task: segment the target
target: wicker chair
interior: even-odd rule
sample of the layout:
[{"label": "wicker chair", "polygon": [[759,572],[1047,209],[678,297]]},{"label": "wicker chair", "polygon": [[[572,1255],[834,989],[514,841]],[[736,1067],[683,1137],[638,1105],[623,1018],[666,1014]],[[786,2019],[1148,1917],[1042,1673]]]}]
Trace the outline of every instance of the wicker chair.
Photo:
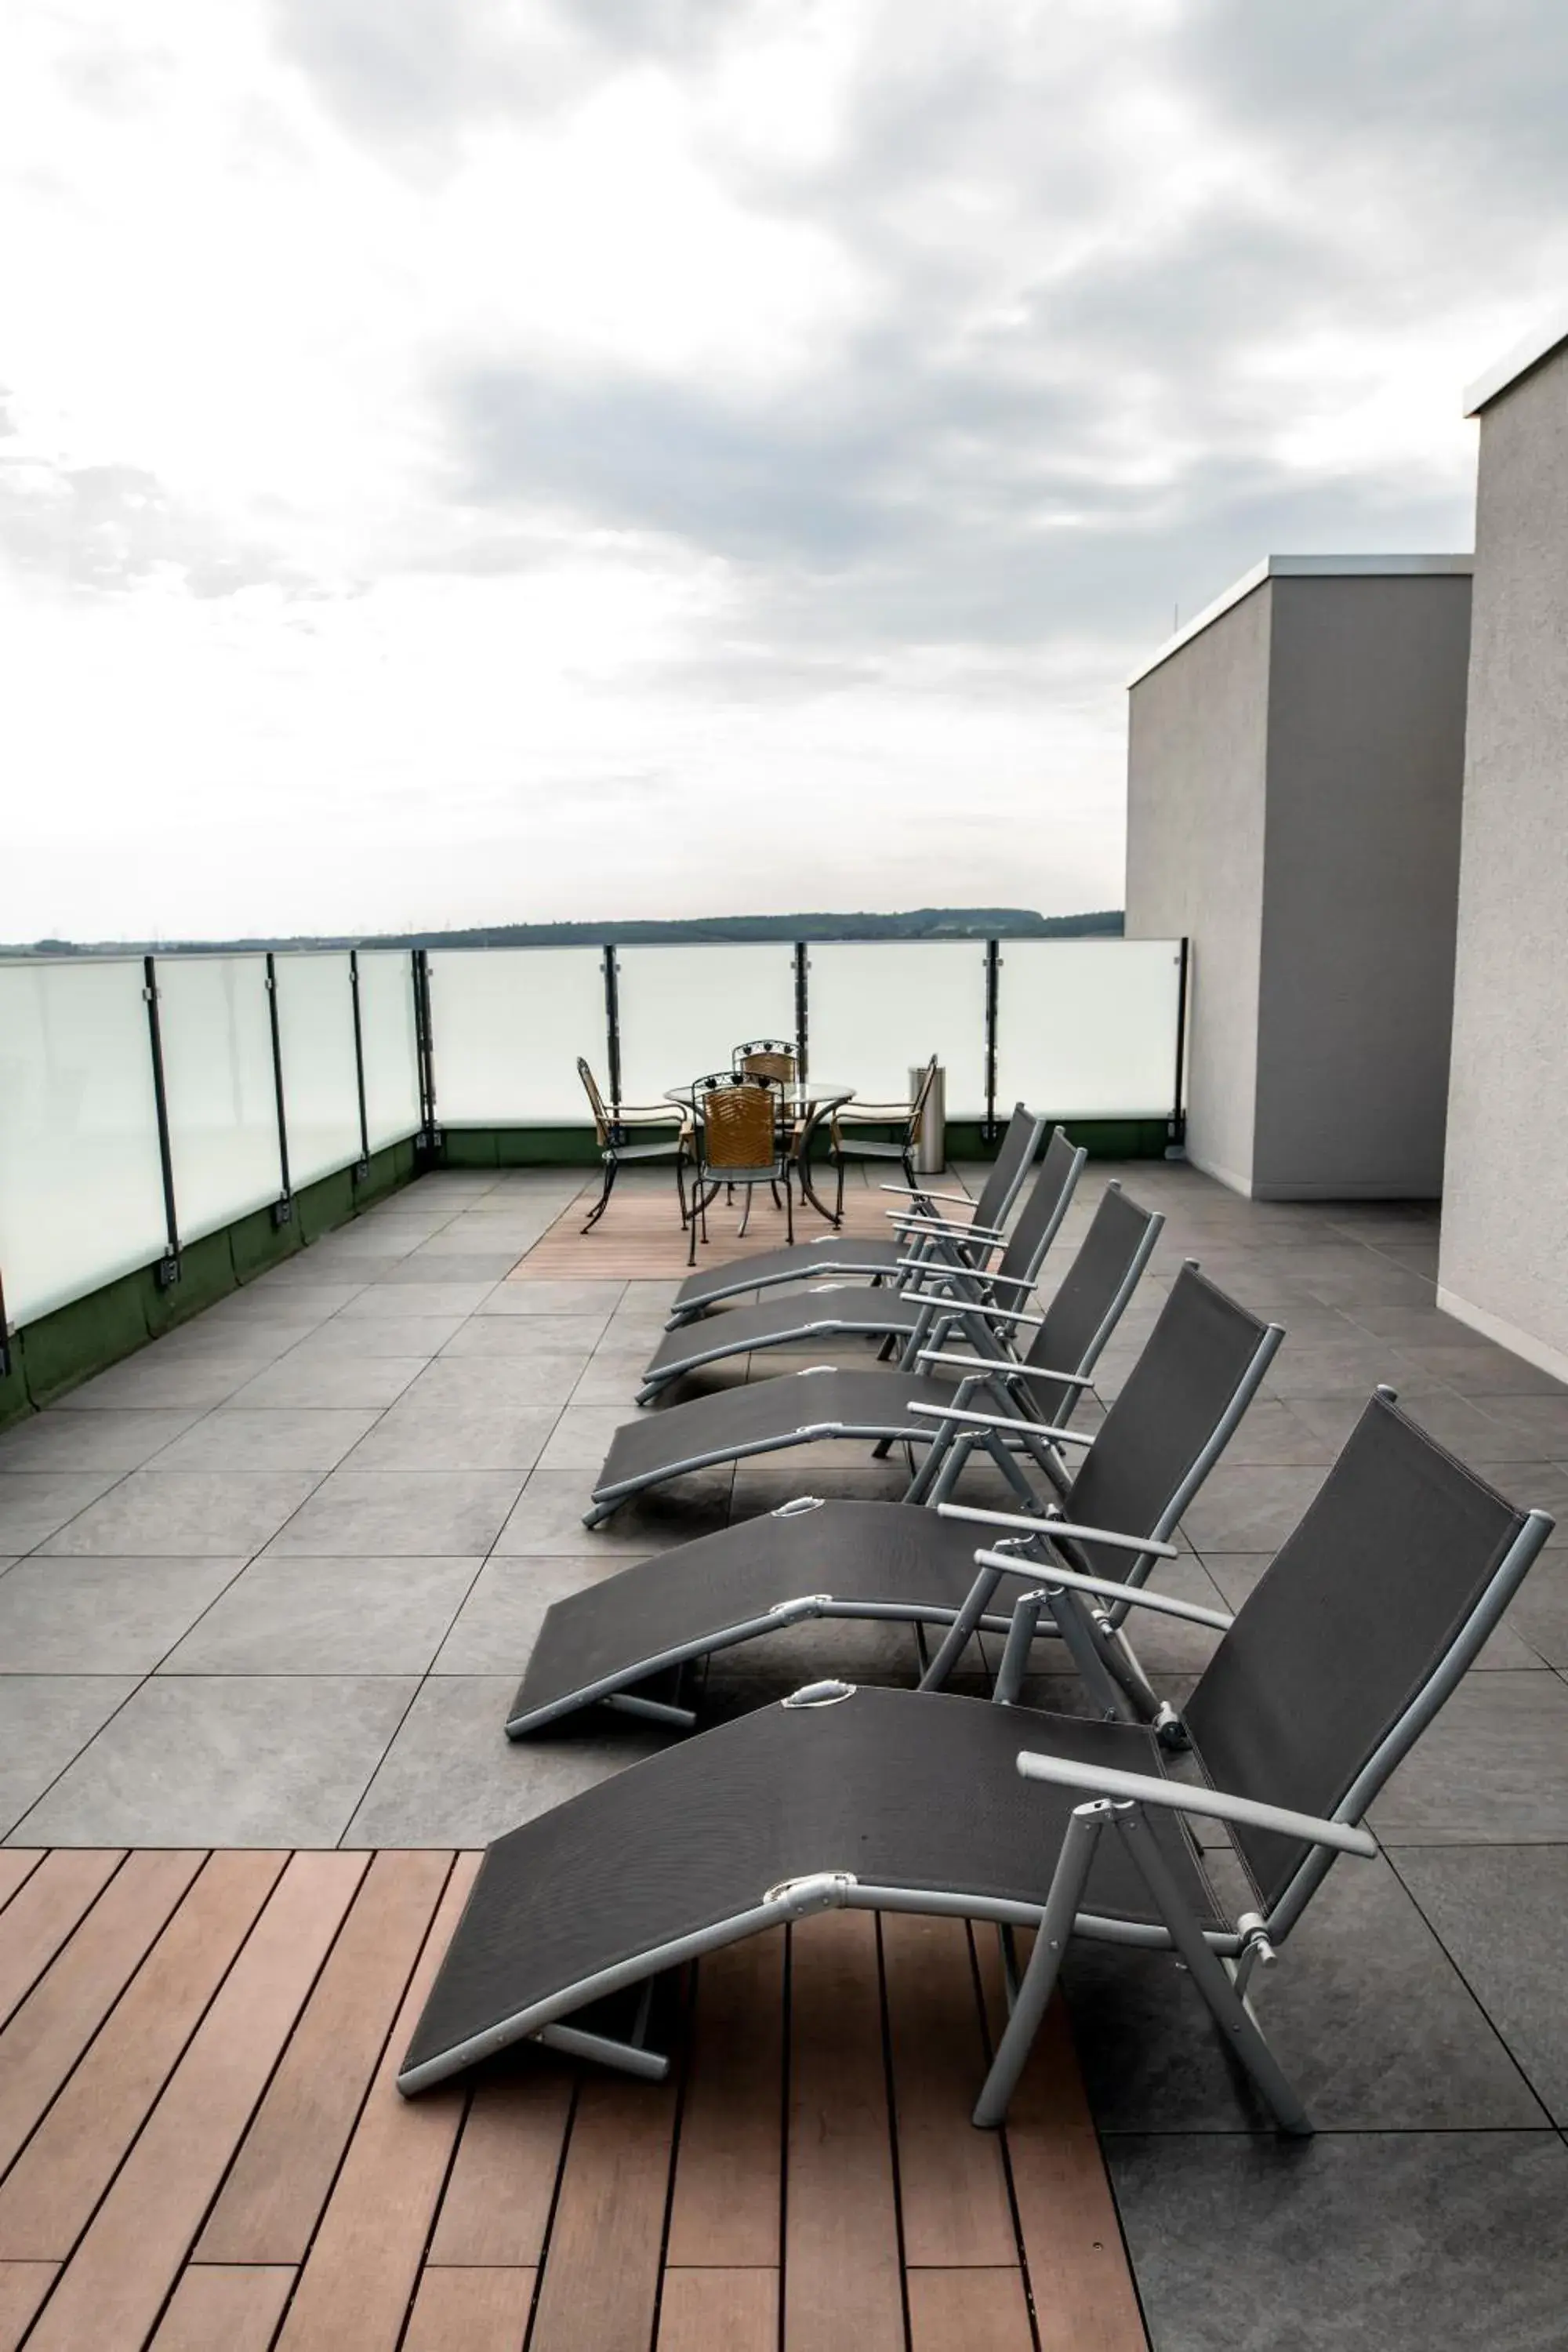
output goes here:
[{"label": "wicker chair", "polygon": [[[913,1188],[915,1176],[914,1157],[921,1123],[939,1063],[934,1054],[924,1068],[912,1100],[881,1103],[856,1100],[835,1107],[829,1123],[829,1155],[837,1173],[837,1221],[842,1215],[844,1174],[847,1160],[901,1162],[905,1182]],[[894,1140],[857,1133],[859,1128],[897,1126],[901,1131]]]},{"label": "wicker chair", "polygon": [[795,1046],[790,1041],[764,1038],[748,1042],[734,1047],[732,1058],[733,1067],[738,1072],[763,1076],[784,1085],[794,1085],[797,1075],[797,1059]]},{"label": "wicker chair", "polygon": [[689,1263],[694,1264],[698,1226],[707,1244],[706,1208],[721,1189],[742,1184],[747,1193],[740,1234],[746,1233],[754,1186],[766,1182],[777,1203],[779,1183],[783,1184],[788,1241],[794,1243],[790,1146],[781,1129],[777,1081],[759,1074],[733,1070],[697,1079],[692,1090],[698,1118],[695,1145],[696,1169],[689,1222]]},{"label": "wicker chair", "polygon": [[[687,1223],[688,1213],[684,1185],[684,1169],[692,1140],[691,1115],[672,1105],[619,1106],[613,1113],[605,1102],[588,1062],[579,1056],[576,1068],[591,1106],[596,1141],[605,1171],[601,1195],[581,1231],[591,1231],[605,1211],[620,1166],[630,1163],[674,1162],[682,1225]],[[632,1138],[658,1127],[677,1129],[672,1139],[636,1141]]]}]

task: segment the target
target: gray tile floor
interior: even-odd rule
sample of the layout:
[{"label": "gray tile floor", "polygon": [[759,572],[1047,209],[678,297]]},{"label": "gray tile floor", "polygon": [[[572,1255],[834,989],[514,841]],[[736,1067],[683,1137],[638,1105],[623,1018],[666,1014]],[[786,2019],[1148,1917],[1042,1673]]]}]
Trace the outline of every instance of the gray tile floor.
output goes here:
[{"label": "gray tile floor", "polygon": [[[658,1737],[603,1722],[522,1748],[503,1741],[500,1718],[548,1601],[635,1559],[800,1491],[889,1492],[889,1477],[836,1449],[693,1480],[589,1535],[579,1523],[588,1482],[662,1321],[668,1284],[503,1279],[577,1189],[563,1171],[432,1176],[0,1440],[0,1832],[23,1844],[475,1844],[622,1766]],[[1374,1380],[1521,1503],[1562,1512],[1565,1526],[1475,1673],[1374,1810],[1381,1859],[1336,1872],[1258,2000],[1321,2128],[1309,2148],[1284,2148],[1264,2127],[1171,1962],[1079,1948],[1069,1969],[1074,2023],[1154,2343],[1163,2352],[1258,2346],[1547,2347],[1565,2340],[1568,2076],[1568,1391],[1435,1309],[1436,1213],[1422,1207],[1249,1204],[1181,1167],[1140,1162],[1117,1172],[1169,1219],[1157,1258],[1101,1369],[1112,1394],[1185,1256],[1289,1331],[1264,1392],[1190,1513],[1173,1590],[1234,1607],[1311,1495]],[[912,1654],[903,1633],[811,1627],[716,1666],[706,1698],[722,1715],[836,1664],[864,1679],[904,1676]],[[1203,1662],[1205,1637],[1175,1626],[1141,1643],[1150,1668],[1177,1693]],[[1109,1169],[1093,1168],[1058,1251],[1064,1259]]]}]

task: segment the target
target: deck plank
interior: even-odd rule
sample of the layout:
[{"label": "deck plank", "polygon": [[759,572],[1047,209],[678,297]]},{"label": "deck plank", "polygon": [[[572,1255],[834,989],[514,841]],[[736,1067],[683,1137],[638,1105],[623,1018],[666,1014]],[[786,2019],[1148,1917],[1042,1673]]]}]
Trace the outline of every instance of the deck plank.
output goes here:
[{"label": "deck plank", "polygon": [[532,2269],[515,2267],[430,2268],[423,2273],[402,2352],[520,2352],[527,2328],[536,2278]]},{"label": "deck plank", "polygon": [[542,2258],[568,2127],[576,2069],[548,2052],[523,2053],[517,2079],[480,2082],[472,2094],[427,2258],[432,2268],[535,2269]]},{"label": "deck plank", "polygon": [[31,1874],[0,1917],[0,2022],[9,2018],[60,1950],[124,1859],[121,1851],[81,1850],[55,1851]]},{"label": "deck plank", "polygon": [[1034,2352],[1023,2275],[1016,2266],[987,2269],[967,2266],[952,2269],[910,2269],[908,2278],[910,2352]]},{"label": "deck plank", "polygon": [[[1147,2344],[1115,2205],[1072,2044],[1064,2004],[1059,1994],[1051,2006],[1011,2103],[1005,2136],[1041,2352],[1147,2352]],[[994,1935],[981,1930],[976,1940],[992,2036],[999,2032],[1006,2010]],[[1019,1937],[1019,1965],[1026,1965],[1031,1939]]]},{"label": "deck plank", "polygon": [[45,1857],[45,1849],[8,1848],[0,1847],[0,1910],[6,1906]]},{"label": "deck plank", "polygon": [[1018,2256],[1002,2148],[996,2134],[976,2131],[969,2118],[987,2065],[966,1925],[961,1920],[907,1916],[884,1918],[882,1930],[892,2063],[905,2262],[909,2266],[1016,2268]]},{"label": "deck plank", "polygon": [[0,2262],[0,2352],[16,2352],[58,2273],[59,2264],[49,2263]]},{"label": "deck plank", "polygon": [[283,1853],[252,1851],[212,1856],[129,1988],[0,2188],[0,2259],[61,2260],[69,2252],[274,1887],[287,1858]]},{"label": "deck plank", "polygon": [[595,2072],[584,2074],[571,2132],[529,2352],[647,2352],[653,2333],[662,2241],[669,2182],[676,2097],[674,2081],[657,2085]]},{"label": "deck plank", "polygon": [[904,2352],[905,2335],[885,2075],[875,1918],[865,1913],[835,1910],[792,1927],[789,2123],[784,2280],[785,2338],[791,2352],[836,2352],[847,2341],[860,2352]]},{"label": "deck plank", "polygon": [[[585,1235],[580,1228],[599,1191],[597,1178],[590,1182],[506,1277],[509,1282],[568,1279],[677,1280],[689,1273],[688,1239],[680,1225],[672,1171],[664,1185],[620,1181],[601,1223]],[[774,1211],[764,1189],[758,1190],[746,1236],[738,1234],[740,1207],[716,1202],[709,1210],[710,1243],[697,1247],[698,1266],[759,1255],[787,1244],[786,1223],[782,1211]],[[841,1234],[850,1237],[891,1236],[888,1198],[862,1182],[847,1181]],[[833,1226],[796,1197],[795,1239],[803,1243],[832,1235]]]},{"label": "deck plank", "polygon": [[149,2352],[268,2352],[294,2283],[295,2272],[290,2266],[214,2266],[193,2263],[183,2274]]},{"label": "deck plank", "polygon": [[249,2130],[197,2247],[196,2260],[211,2263],[302,2264],[451,1868],[449,1853],[381,1853],[373,1860],[303,2016]]},{"label": "deck plank", "polygon": [[772,2268],[668,2268],[664,2276],[656,2352],[777,2352],[779,2273]]},{"label": "deck plank", "polygon": [[698,1969],[666,2260],[668,2267],[700,2266],[738,2271],[778,2268],[782,2244],[784,1936],[777,1933],[728,1947],[701,1959]]},{"label": "deck plank", "polygon": [[5,2171],[186,1894],[205,1857],[200,1853],[144,1851],[132,1853],[0,2036],[0,2173]]},{"label": "deck plank", "polygon": [[466,2089],[457,2083],[407,2102],[395,2090],[396,2070],[477,1873],[479,1856],[460,1855],[453,1866],[301,2276],[279,2343],[283,2352],[394,2352],[416,2290],[423,2255],[466,2105]]},{"label": "deck plank", "polygon": [[204,2215],[305,2000],[364,1871],[363,1855],[303,1852],[290,1859],[260,1917],[50,2297],[30,2341],[31,2352],[77,2352],[87,2342],[130,2347],[142,2343],[185,2263]]}]

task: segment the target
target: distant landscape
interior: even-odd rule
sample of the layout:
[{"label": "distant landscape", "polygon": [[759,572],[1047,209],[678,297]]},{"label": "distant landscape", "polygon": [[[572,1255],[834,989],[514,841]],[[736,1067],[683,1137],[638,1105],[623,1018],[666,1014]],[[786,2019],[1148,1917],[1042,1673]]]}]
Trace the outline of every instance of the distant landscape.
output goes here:
[{"label": "distant landscape", "polygon": [[155,952],[372,948],[483,948],[792,940],[864,940],[1089,937],[1121,937],[1124,919],[1121,909],[1047,917],[1026,908],[925,908],[889,914],[858,912],[506,924],[444,930],[400,931],[371,935],[278,936],[215,940],[130,940],[91,942],[48,939],[1,948],[0,953],[25,956],[112,955]]}]

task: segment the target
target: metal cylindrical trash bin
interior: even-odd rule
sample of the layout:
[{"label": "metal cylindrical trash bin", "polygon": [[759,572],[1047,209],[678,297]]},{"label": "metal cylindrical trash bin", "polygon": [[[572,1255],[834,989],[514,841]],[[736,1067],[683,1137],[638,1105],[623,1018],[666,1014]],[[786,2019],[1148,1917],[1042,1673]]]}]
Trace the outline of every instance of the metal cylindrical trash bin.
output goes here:
[{"label": "metal cylindrical trash bin", "polygon": [[[945,1166],[945,1070],[940,1064],[933,1072],[918,1132],[914,1162],[917,1172],[923,1174],[941,1173]],[[926,1076],[926,1066],[922,1065],[909,1071],[910,1098],[913,1102]]]}]

